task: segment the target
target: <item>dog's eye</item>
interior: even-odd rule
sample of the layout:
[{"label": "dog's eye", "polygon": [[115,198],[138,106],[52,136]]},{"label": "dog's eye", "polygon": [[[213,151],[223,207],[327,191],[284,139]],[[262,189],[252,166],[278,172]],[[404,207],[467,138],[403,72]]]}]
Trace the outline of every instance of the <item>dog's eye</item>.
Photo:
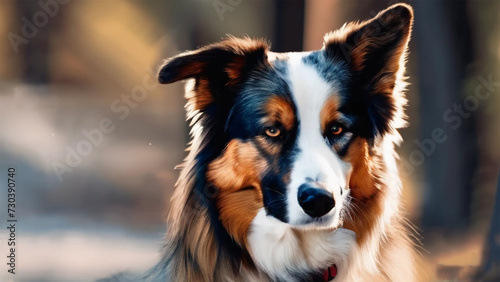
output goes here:
[{"label": "dog's eye", "polygon": [[333,124],[330,129],[330,133],[334,136],[338,136],[342,134],[343,132],[344,134],[344,127],[342,125],[338,124]]},{"label": "dog's eye", "polygon": [[276,126],[268,126],[265,130],[265,134],[270,137],[273,138],[280,136],[281,132],[281,130]]}]

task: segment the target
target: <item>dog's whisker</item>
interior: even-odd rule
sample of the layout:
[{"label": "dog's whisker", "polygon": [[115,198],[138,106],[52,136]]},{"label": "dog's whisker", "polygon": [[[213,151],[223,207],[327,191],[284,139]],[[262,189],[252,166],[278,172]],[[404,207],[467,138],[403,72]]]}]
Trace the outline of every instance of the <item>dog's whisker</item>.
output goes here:
[{"label": "dog's whisker", "polygon": [[269,188],[271,187],[264,186],[264,189],[268,189],[269,190],[277,193],[284,196],[285,194],[277,190],[273,189]]}]

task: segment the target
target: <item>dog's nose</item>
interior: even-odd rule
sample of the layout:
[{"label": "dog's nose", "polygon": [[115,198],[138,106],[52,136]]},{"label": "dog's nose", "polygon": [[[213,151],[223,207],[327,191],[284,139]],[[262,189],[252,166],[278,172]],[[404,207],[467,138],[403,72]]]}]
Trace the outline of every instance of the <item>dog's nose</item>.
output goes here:
[{"label": "dog's nose", "polygon": [[325,190],[320,188],[316,188],[309,184],[302,184],[298,190],[298,201],[305,213],[312,217],[317,218],[322,216],[328,213],[335,205],[335,201],[331,193]]}]

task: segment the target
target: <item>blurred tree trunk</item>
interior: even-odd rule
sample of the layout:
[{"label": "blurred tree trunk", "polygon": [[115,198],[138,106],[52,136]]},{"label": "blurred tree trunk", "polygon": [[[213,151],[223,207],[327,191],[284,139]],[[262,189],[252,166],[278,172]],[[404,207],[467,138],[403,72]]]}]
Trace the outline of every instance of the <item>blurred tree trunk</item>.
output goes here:
[{"label": "blurred tree trunk", "polygon": [[[465,96],[462,83],[466,77],[466,68],[472,60],[471,39],[469,23],[467,19],[467,9],[465,1],[439,1],[417,1],[413,2],[415,9],[415,21],[414,36],[417,46],[421,126],[420,143],[432,140],[433,130],[441,128],[447,136],[446,142],[440,144],[434,142],[434,149],[429,145],[427,152],[417,147],[423,154],[425,161],[421,162],[416,157],[417,153],[410,155],[410,162],[415,166],[423,166],[426,181],[424,191],[422,223],[424,227],[460,227],[467,223],[470,212],[472,180],[476,167],[477,148],[475,139],[474,112],[462,116],[453,108],[454,104],[461,105]],[[453,116],[459,119],[461,123],[451,123],[443,117],[448,110],[453,110]]]},{"label": "blurred tree trunk", "polygon": [[[29,30],[30,34],[27,40],[29,41],[25,44],[21,44],[19,50],[19,54],[22,58],[21,69],[23,80],[28,83],[39,84],[47,83],[49,78],[48,68],[49,62],[49,49],[50,27],[53,25],[49,22],[53,19],[42,10],[37,1],[15,1],[18,18],[16,19],[19,23],[18,30],[21,31],[21,29]],[[43,23],[44,19],[42,15],[34,19],[34,15],[41,10],[40,14],[46,15],[48,23],[45,25],[39,25],[34,22]]]},{"label": "blurred tree trunk", "polygon": [[17,23],[16,33],[24,38],[27,41],[19,44],[19,53],[15,55],[20,57],[20,65],[22,80],[31,84],[44,84],[49,83],[50,77],[50,65],[51,53],[50,40],[53,36],[63,24],[65,20],[66,9],[65,4],[60,4],[56,1],[14,1],[14,22]]},{"label": "blurred tree trunk", "polygon": [[497,188],[493,215],[492,217],[490,231],[485,244],[483,253],[484,253],[483,261],[482,266],[477,278],[486,281],[500,281],[500,174],[499,176]]},{"label": "blurred tree trunk", "polygon": [[305,0],[305,7],[304,30],[304,51],[309,51],[321,49],[323,44],[323,38],[325,34],[342,26],[343,22],[340,13],[340,7],[341,5],[340,0],[327,1]]},{"label": "blurred tree trunk", "polygon": [[305,4],[304,0],[284,1],[277,0],[274,1],[275,9],[275,17],[274,33],[272,45],[272,51],[279,52],[302,51],[303,47],[304,22]]}]

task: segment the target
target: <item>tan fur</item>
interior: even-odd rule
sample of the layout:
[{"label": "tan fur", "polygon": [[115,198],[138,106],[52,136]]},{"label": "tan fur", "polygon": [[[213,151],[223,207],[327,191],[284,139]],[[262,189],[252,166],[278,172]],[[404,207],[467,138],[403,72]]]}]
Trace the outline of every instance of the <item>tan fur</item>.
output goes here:
[{"label": "tan fur", "polygon": [[[197,134],[192,144],[189,149],[190,153],[184,162],[179,180],[176,184],[177,189],[175,190],[171,200],[171,208],[168,215],[167,244],[164,250],[167,252],[166,257],[172,260],[166,264],[167,269],[163,270],[166,274],[167,281],[187,281],[191,282],[200,281],[206,281],[210,282],[221,281],[238,281],[239,274],[234,265],[230,264],[225,255],[217,250],[218,244],[214,235],[206,209],[202,207],[192,188],[194,178],[190,175],[195,163],[194,158],[199,149],[202,138],[201,134]],[[196,125],[194,130],[199,133]]]},{"label": "tan fur", "polygon": [[208,181],[217,187],[219,191],[217,197],[216,204],[219,211],[219,217],[222,223],[231,236],[243,247],[246,243],[246,235],[251,222],[256,215],[259,209],[263,207],[263,202],[260,184],[260,175],[267,167],[266,163],[255,148],[250,142],[242,142],[238,140],[232,140],[227,146],[225,151],[221,157],[210,163],[206,176]]},{"label": "tan fur", "polygon": [[291,101],[286,100],[284,97],[274,96],[267,101],[265,110],[266,112],[266,116],[263,121],[264,124],[272,124],[278,122],[284,126],[286,130],[291,130],[295,123],[295,117],[292,105],[291,106]]},{"label": "tan fur", "polygon": [[185,97],[188,101],[187,106],[191,111],[196,111],[194,110],[200,111],[204,110],[209,104],[213,102],[213,98],[209,88],[209,83],[207,79],[199,79],[196,83],[193,91],[187,91]]},{"label": "tan fur", "polygon": [[327,100],[320,113],[320,117],[321,127],[322,132],[326,132],[327,128],[326,127],[329,123],[338,119],[339,118],[339,114],[337,111],[340,103],[339,98],[339,96],[335,94],[332,94]]},{"label": "tan fur", "polygon": [[345,158],[352,166],[352,173],[350,179],[349,186],[351,190],[351,196],[359,200],[367,200],[373,197],[380,186],[375,176],[373,175],[376,169],[374,162],[375,157],[370,154],[367,140],[358,136],[350,145]]}]

